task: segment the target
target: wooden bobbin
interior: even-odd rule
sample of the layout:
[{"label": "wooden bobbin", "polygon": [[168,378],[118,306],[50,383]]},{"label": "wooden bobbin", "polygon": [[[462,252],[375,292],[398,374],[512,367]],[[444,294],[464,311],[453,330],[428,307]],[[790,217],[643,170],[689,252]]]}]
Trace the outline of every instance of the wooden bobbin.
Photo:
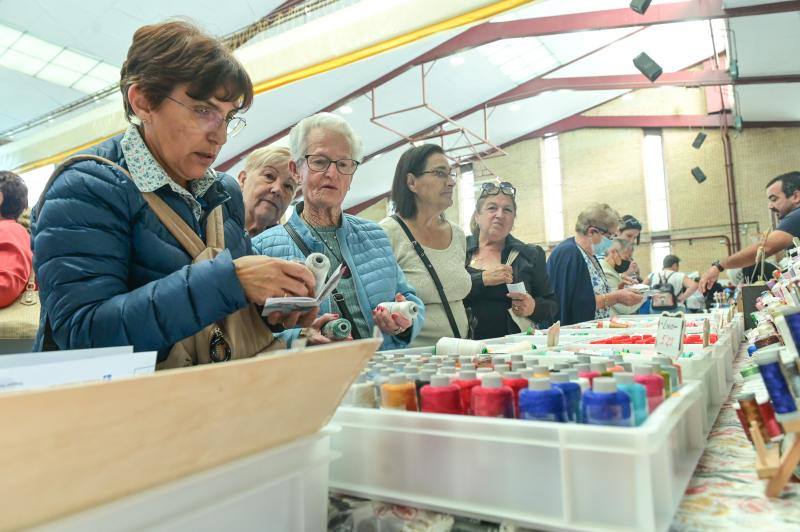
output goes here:
[{"label": "wooden bobbin", "polygon": [[778,469],[780,462],[779,446],[775,445],[767,446],[763,439],[760,428],[756,421],[751,421],[750,426],[750,432],[756,451],[756,470],[759,479],[770,478],[774,476]]}]

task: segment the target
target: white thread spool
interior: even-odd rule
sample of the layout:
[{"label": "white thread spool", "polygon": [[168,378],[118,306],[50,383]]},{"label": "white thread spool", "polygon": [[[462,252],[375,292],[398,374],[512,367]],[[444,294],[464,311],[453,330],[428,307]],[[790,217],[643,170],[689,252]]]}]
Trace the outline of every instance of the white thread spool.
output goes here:
[{"label": "white thread spool", "polygon": [[377,408],[376,390],[374,381],[355,382],[348,390],[342,402],[342,406],[350,406],[366,408]]},{"label": "white thread spool", "polygon": [[378,305],[378,306],[387,309],[390,314],[397,313],[409,320],[413,321],[419,313],[419,308],[417,304],[412,301],[404,301],[402,302],[385,302]]},{"label": "white thread spool", "polygon": [[448,337],[443,337],[436,343],[436,351],[437,355],[452,356],[471,356],[483,353],[486,349],[486,344],[482,342],[473,340]]},{"label": "white thread spool", "polygon": [[321,253],[310,253],[306,259],[305,264],[312,272],[315,278],[316,285],[315,290],[315,297],[318,297],[324,285],[330,269],[330,262],[327,256]]}]

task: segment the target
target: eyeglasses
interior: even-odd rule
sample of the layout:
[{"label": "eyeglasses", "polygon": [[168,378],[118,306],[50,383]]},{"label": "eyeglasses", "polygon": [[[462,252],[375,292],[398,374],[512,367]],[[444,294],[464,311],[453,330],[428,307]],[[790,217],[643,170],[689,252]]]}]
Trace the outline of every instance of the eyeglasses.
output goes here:
[{"label": "eyeglasses", "polygon": [[325,156],[319,155],[310,155],[306,154],[305,157],[308,167],[313,171],[318,172],[325,172],[333,162],[334,163],[338,172],[344,175],[353,175],[360,163],[353,159],[346,159],[332,160]]},{"label": "eyeglasses", "polygon": [[480,197],[499,194],[501,192],[506,195],[513,197],[515,197],[516,191],[515,187],[511,183],[503,181],[499,183],[491,182],[486,182],[482,184]]},{"label": "eyeglasses", "polygon": [[447,179],[449,178],[456,179],[457,175],[453,170],[447,171],[440,169],[433,170],[427,170],[420,173],[419,175],[430,174],[442,179]]},{"label": "eyeglasses", "polygon": [[227,136],[232,137],[239,133],[246,125],[244,118],[237,116],[224,117],[220,112],[215,109],[205,106],[190,106],[181,102],[167,95],[166,98],[184,107],[192,112],[199,127],[205,131],[210,132],[216,131],[224,121],[226,124],[226,132]]},{"label": "eyeglasses", "polygon": [[609,230],[608,229],[597,226],[590,226],[589,229],[593,228],[597,230],[602,234],[611,237],[616,237],[616,235],[615,234],[611,234]]}]

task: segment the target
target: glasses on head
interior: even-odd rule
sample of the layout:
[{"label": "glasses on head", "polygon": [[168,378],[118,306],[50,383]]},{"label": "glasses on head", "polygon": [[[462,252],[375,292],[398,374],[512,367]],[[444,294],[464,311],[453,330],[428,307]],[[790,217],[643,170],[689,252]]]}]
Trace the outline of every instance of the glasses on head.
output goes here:
[{"label": "glasses on head", "polygon": [[486,182],[481,185],[481,197],[492,195],[496,195],[501,192],[506,195],[513,197],[515,197],[516,191],[515,187],[510,183],[505,181],[500,183],[490,182]]},{"label": "glasses on head", "polygon": [[312,171],[321,172],[325,172],[332,163],[335,164],[337,171],[344,175],[353,175],[360,163],[353,159],[346,159],[332,160],[325,156],[319,155],[307,155],[305,157],[308,166]]},{"label": "glasses on head", "polygon": [[246,121],[241,116],[235,116],[225,117],[216,109],[203,105],[191,106],[169,96],[165,96],[170,100],[184,107],[192,112],[199,127],[205,131],[210,132],[216,131],[223,123],[226,123],[226,132],[227,136],[232,137],[239,133],[246,125]]},{"label": "glasses on head", "polygon": [[448,178],[457,179],[457,174],[452,170],[435,169],[433,170],[427,170],[420,173],[420,175],[426,174],[430,174],[442,179],[450,179]]}]

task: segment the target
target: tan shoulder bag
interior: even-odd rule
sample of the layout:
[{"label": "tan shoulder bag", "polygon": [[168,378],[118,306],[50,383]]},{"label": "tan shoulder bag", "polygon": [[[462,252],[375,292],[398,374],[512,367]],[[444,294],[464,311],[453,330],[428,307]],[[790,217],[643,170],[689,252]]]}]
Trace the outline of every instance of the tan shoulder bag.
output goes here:
[{"label": "tan shoulder bag", "polygon": [[[161,370],[235,359],[249,358],[271,350],[281,349],[285,347],[284,343],[276,340],[253,303],[249,303],[246,307],[203,329],[197,333],[180,341],[173,346],[166,360],[158,364],[156,369]],[[205,244],[177,213],[173,210],[155,193],[149,192],[142,195],[161,222],[193,259],[193,264],[214,258],[225,248],[222,206],[217,207],[209,213],[206,223],[206,240]],[[67,166],[83,160],[93,160],[113,167],[129,177],[129,171],[104,158],[90,155],[78,155],[65,160],[56,170],[46,188],[45,193],[55,177]]]},{"label": "tan shoulder bag", "polygon": [[0,340],[9,340],[34,339],[38,330],[40,306],[39,293],[36,288],[35,273],[31,270],[26,287],[17,299],[10,306],[0,309]]}]

